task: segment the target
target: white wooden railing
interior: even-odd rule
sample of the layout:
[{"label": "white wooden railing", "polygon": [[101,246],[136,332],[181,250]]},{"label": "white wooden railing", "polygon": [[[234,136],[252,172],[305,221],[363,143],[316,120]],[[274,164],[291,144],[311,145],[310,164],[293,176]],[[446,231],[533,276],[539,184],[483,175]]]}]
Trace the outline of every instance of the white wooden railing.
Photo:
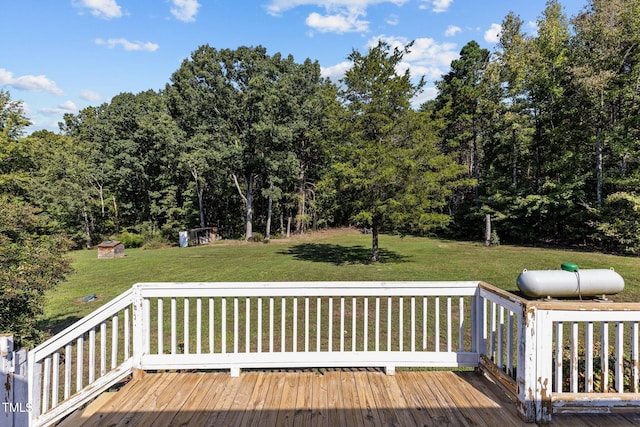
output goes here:
[{"label": "white wooden railing", "polygon": [[590,301],[529,301],[481,282],[479,292],[481,309],[477,312],[482,316],[484,346],[480,345],[480,368],[514,397],[520,415],[525,421],[550,422],[554,413],[609,413],[618,408],[640,410],[640,374],[639,370],[640,320],[640,303],[621,303]]},{"label": "white wooden railing", "polygon": [[[143,302],[143,324],[150,326],[141,336],[142,353],[134,365],[141,369],[230,369],[233,375],[238,375],[241,368],[316,367],[346,367],[381,366],[391,372],[398,366],[477,366],[478,356],[473,338],[470,308],[477,288],[478,282],[381,282],[307,282],[301,283],[220,283],[214,287],[201,283],[163,284],[140,284],[135,288]],[[182,330],[176,328],[181,322]]]},{"label": "white wooden railing", "polygon": [[[481,282],[291,282],[283,283],[141,283],[61,333],[29,352],[29,403],[32,426],[52,424],[136,370],[225,369],[237,376],[245,368],[358,367],[383,367],[391,375],[397,367],[478,367],[514,396],[520,416],[527,421],[550,421],[552,413],[569,410],[603,410],[638,404],[638,324],[640,320],[640,304],[558,303],[529,301]],[[596,388],[600,383],[612,386]]]},{"label": "white wooden railing", "polygon": [[541,418],[550,419],[552,413],[573,412],[610,412],[616,407],[640,409],[640,378],[638,370],[639,344],[640,304],[560,302],[538,303],[530,308],[535,311],[535,325],[529,329],[544,332],[536,334],[537,378],[541,378],[544,386],[541,394],[546,397],[539,405],[543,411]]},{"label": "white wooden railing", "polygon": [[132,331],[140,327],[139,310],[134,307],[133,289],[130,289],[92,313],[32,350],[28,354],[29,378],[28,390],[30,413],[30,421],[32,425],[50,425],[72,412],[113,385],[125,379],[131,372],[133,364],[132,339]]}]

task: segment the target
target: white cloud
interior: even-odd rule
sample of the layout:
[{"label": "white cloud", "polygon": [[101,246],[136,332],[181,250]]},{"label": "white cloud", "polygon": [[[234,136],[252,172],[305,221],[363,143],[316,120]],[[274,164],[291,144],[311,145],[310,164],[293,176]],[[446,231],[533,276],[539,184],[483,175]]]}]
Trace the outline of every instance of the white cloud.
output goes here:
[{"label": "white cloud", "polygon": [[[434,99],[437,94],[437,89],[433,86],[433,82],[439,79],[449,70],[451,62],[459,57],[459,50],[457,44],[449,42],[440,43],[431,38],[419,38],[415,39],[410,51],[403,56],[403,61],[398,65],[397,69],[398,73],[403,73],[408,69],[412,78],[417,79],[424,76],[426,84],[422,92],[415,97],[412,101],[412,105],[416,108],[430,99]],[[369,48],[377,45],[380,40],[389,44],[391,48],[403,49],[411,40],[404,37],[399,37],[380,35],[369,40],[368,45]]]},{"label": "white cloud", "polygon": [[72,3],[75,7],[89,9],[92,15],[106,19],[118,18],[122,16],[122,12],[120,7],[115,0],[77,0]]},{"label": "white cloud", "polygon": [[385,22],[389,25],[394,26],[398,25],[400,22],[400,20],[398,16],[394,14],[392,14],[387,18]]},{"label": "white cloud", "polygon": [[412,106],[415,108],[419,108],[423,104],[428,101],[436,98],[438,94],[438,89],[433,86],[429,86],[424,88],[424,89],[420,94],[416,95],[412,102]]},{"label": "white cloud", "polygon": [[196,16],[201,5],[197,0],[172,0],[173,7],[170,9],[173,16],[177,19],[184,22],[191,22],[195,21],[195,16]]},{"label": "white cloud", "polygon": [[332,81],[336,83],[343,78],[346,71],[352,67],[352,62],[345,61],[330,67],[321,67],[321,73],[322,77],[331,79]]},{"label": "white cloud", "polygon": [[49,116],[53,116],[68,113],[77,113],[78,109],[74,102],[69,100],[59,105],[55,108],[42,108],[37,111],[44,115]]},{"label": "white cloud", "polygon": [[271,0],[266,7],[269,14],[274,15],[279,15],[288,10],[301,6],[315,6],[323,8],[329,11],[344,9],[358,10],[363,14],[369,6],[384,3],[391,3],[400,6],[407,2],[409,0]]},{"label": "white cloud", "polygon": [[0,86],[10,86],[16,89],[32,92],[47,92],[56,95],[60,95],[64,92],[58,88],[55,82],[49,79],[44,75],[26,75],[17,77],[13,77],[13,73],[3,68],[0,68]]},{"label": "white cloud", "polygon": [[338,34],[342,34],[346,32],[363,32],[367,31],[369,22],[358,19],[358,15],[355,14],[348,16],[338,14],[336,15],[321,15],[314,12],[308,16],[305,22],[311,28],[320,32],[333,32]]},{"label": "white cloud", "polygon": [[422,0],[424,4],[419,8],[427,9],[431,6],[434,13],[439,13],[446,12],[453,2],[453,0]]},{"label": "white cloud", "polygon": [[[439,43],[430,38],[420,38],[415,40],[413,45],[409,52],[403,56],[403,60],[397,67],[397,73],[403,73],[408,69],[412,77],[417,80],[424,75],[426,82],[424,90],[412,100],[413,107],[417,108],[425,102],[436,97],[438,93],[432,82],[439,79],[449,70],[451,61],[459,57],[457,43]],[[342,62],[330,67],[323,67],[321,71],[323,77],[329,78],[336,83],[344,77],[345,72],[353,66],[351,62]],[[369,39],[366,47],[370,48],[376,46],[380,40],[389,44],[391,48],[403,49],[411,40],[405,38],[382,35]]]},{"label": "white cloud", "polygon": [[496,43],[499,41],[499,37],[502,30],[501,25],[493,23],[489,29],[485,31],[484,36],[484,40],[489,43]]},{"label": "white cloud", "polygon": [[[421,66],[427,69],[435,69],[448,68],[452,60],[457,59],[459,55],[456,43],[439,43],[431,38],[418,38],[413,41],[413,45],[408,53],[404,55],[403,60],[413,66]],[[380,40],[388,43],[393,48],[403,49],[411,40],[404,37],[399,37],[380,35],[369,40],[367,47],[372,47],[377,45]],[[418,75],[413,72],[412,75]]]},{"label": "white cloud", "polygon": [[159,45],[154,43],[148,42],[143,42],[137,41],[135,42],[131,42],[123,38],[113,39],[104,40],[104,39],[99,38],[95,40],[95,44],[105,46],[111,49],[120,46],[126,51],[147,51],[152,52],[158,49]]},{"label": "white cloud", "polygon": [[90,90],[84,90],[80,92],[80,98],[84,100],[92,102],[99,101],[103,98],[100,94]]},{"label": "white cloud", "polygon": [[444,34],[447,37],[451,37],[462,31],[462,30],[460,27],[452,25],[449,25],[446,30]]},{"label": "white cloud", "polygon": [[[367,15],[367,9],[371,6],[383,3],[389,3],[400,6],[409,0],[271,0],[266,7],[268,13],[274,16],[278,16],[288,10],[301,6],[315,6],[324,9],[324,14],[314,12],[308,15],[306,19],[306,24],[315,31],[324,32],[334,32],[340,34],[348,32],[368,32],[370,22],[360,19]],[[386,21],[391,25],[398,19],[393,16]]]}]

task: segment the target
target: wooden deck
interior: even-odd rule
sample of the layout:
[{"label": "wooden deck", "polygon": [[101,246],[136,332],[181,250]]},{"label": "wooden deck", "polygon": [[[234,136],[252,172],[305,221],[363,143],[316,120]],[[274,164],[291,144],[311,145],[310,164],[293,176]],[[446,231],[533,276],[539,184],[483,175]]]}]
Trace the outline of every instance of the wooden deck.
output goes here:
[{"label": "wooden deck", "polygon": [[[493,384],[474,372],[397,372],[394,377],[375,370],[315,370],[311,371],[277,372],[267,371],[241,373],[241,377],[233,378],[227,373],[147,373],[129,382],[116,393],[107,393],[85,409],[69,416],[61,425],[80,426],[330,426],[527,426],[517,416],[514,404]],[[640,415],[636,414],[618,415],[554,416],[554,425],[589,426],[613,425],[630,426],[640,424]]]}]

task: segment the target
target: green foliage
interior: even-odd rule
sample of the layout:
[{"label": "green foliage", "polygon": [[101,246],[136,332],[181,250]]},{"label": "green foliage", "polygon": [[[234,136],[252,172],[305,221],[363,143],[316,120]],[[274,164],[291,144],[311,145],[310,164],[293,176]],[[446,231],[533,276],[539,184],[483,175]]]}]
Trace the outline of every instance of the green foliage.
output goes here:
[{"label": "green foliage", "polygon": [[139,248],[144,244],[145,240],[143,236],[139,234],[130,232],[125,230],[116,236],[116,240],[117,240],[124,244],[125,248]]},{"label": "green foliage", "polygon": [[353,63],[339,88],[322,79],[319,62],[308,59],[298,64],[291,55],[269,54],[263,46],[227,49],[199,46],[176,70],[164,90],[120,94],[102,105],[87,107],[75,115],[65,115],[60,134],[40,130],[24,138],[28,122],[20,101],[12,101],[7,91],[0,91],[0,193],[12,194],[47,213],[52,225],[65,230],[76,245],[89,247],[126,229],[144,233],[145,224],[152,224],[157,237],[143,237],[148,246],[159,247],[175,241],[178,230],[212,225],[226,236],[250,236],[258,228],[265,236],[289,223],[299,234],[310,228],[356,224],[372,228],[373,258],[379,229],[407,233],[447,233],[451,236],[482,239],[482,214],[491,212],[503,242],[596,244],[611,250],[636,253],[636,211],[611,195],[634,194],[640,184],[640,98],[637,90],[640,72],[640,5],[634,0],[590,0],[577,16],[566,17],[559,0],[549,0],[537,21],[537,34],[526,34],[524,22],[511,12],[504,17],[499,43],[492,53],[469,40],[437,85],[438,96],[415,111],[410,104],[425,82],[411,77],[401,63],[412,47],[394,48],[382,43],[363,53],[353,51],[348,59]]},{"label": "green foliage", "polygon": [[251,242],[264,242],[265,240],[264,236],[262,233],[258,232],[253,232],[251,237],[247,240]]},{"label": "green foliage", "polygon": [[399,75],[396,70],[404,55],[410,51],[411,44],[400,50],[381,42],[365,55],[355,51],[349,56],[354,65],[345,75],[343,82],[345,87],[340,94],[348,114],[344,131],[346,140],[333,167],[333,174],[329,177],[340,194],[341,203],[349,203],[351,219],[358,224],[372,228],[372,261],[378,261],[378,233],[381,228],[406,232],[425,232],[446,226],[451,218],[443,211],[455,186],[468,184],[460,180],[462,170],[452,159],[438,151],[436,143],[424,122],[425,114],[413,112],[410,107],[411,98],[421,91],[424,82],[413,83],[409,71]]},{"label": "green foliage", "polygon": [[10,192],[13,194],[24,194],[27,190],[30,184],[30,177],[27,172],[32,166],[32,159],[29,153],[29,147],[20,138],[23,134],[26,126],[30,125],[30,121],[25,116],[22,102],[16,101],[12,101],[9,93],[0,89],[0,192]]},{"label": "green foliage", "polygon": [[[260,195],[281,211],[288,207],[279,205],[294,198],[293,193],[308,195],[310,180],[317,177],[317,166],[323,162],[322,137],[325,128],[325,106],[329,102],[324,92],[329,85],[321,81],[319,63],[307,60],[302,64],[296,63],[292,56],[268,55],[265,47],[240,47],[236,49],[217,49],[206,45],[198,47],[172,76],[172,83],[167,88],[171,113],[193,147],[186,150],[183,160],[189,167],[201,199],[204,192],[226,188],[225,192],[219,191],[216,203],[234,193],[242,201],[243,209],[235,209],[235,221],[240,223],[243,212],[247,240],[251,238]],[[266,222],[270,224],[273,208],[266,208]],[[201,227],[205,223],[201,210]]]},{"label": "green foliage", "polygon": [[65,255],[70,243],[65,237],[52,231],[44,218],[34,209],[14,198],[0,194],[0,332],[14,334],[18,346],[29,346],[40,341],[43,335],[36,329],[36,324],[43,312],[44,296],[46,292],[56,287],[70,271],[69,262]]},{"label": "green foliage", "polygon": [[608,196],[605,200],[602,217],[605,219],[597,224],[597,233],[596,237],[600,242],[603,247],[609,250],[635,255],[640,254],[640,196],[634,193],[618,192]]}]

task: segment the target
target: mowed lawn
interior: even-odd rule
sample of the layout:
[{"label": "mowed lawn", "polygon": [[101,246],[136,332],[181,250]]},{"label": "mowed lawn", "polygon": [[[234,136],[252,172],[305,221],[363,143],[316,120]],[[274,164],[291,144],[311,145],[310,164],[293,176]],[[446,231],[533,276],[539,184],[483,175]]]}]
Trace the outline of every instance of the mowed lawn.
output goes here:
[{"label": "mowed lawn", "polygon": [[[74,271],[67,280],[47,295],[43,328],[56,332],[89,313],[138,282],[286,281],[402,281],[481,280],[507,290],[517,291],[516,278],[523,269],[559,269],[563,262],[577,263],[582,268],[614,268],[625,280],[625,291],[611,298],[616,301],[640,301],[640,262],[638,258],[617,256],[598,253],[513,246],[484,247],[481,243],[449,241],[431,238],[387,235],[380,235],[381,263],[369,264],[371,236],[362,234],[356,230],[347,229],[321,232],[263,243],[248,243],[233,241],[223,241],[207,246],[150,250],[126,249],[125,257],[118,259],[98,259],[96,250],[75,251],[71,254]],[[83,297],[94,293],[98,298],[90,302],[83,302]]]}]

